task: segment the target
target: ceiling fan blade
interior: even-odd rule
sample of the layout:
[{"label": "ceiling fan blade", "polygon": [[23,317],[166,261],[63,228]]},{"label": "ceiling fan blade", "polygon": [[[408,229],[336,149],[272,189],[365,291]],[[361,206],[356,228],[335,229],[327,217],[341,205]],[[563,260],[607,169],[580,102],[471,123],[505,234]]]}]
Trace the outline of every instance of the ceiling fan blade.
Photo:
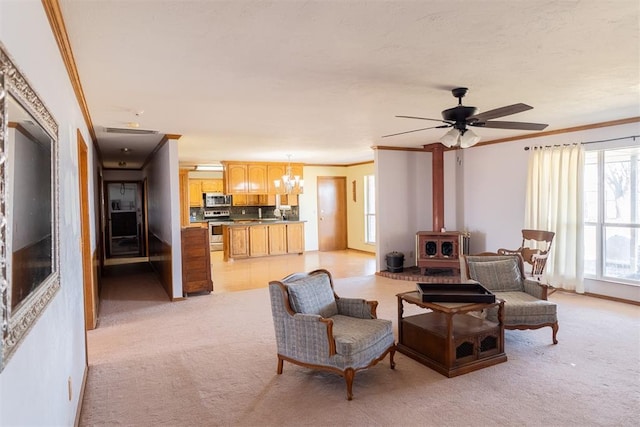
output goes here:
[{"label": "ceiling fan blade", "polygon": [[481,122],[469,123],[470,126],[490,128],[503,129],[526,130],[542,130],[546,128],[549,124],[532,123],[522,122],[500,121],[487,121],[485,122]]},{"label": "ceiling fan blade", "polygon": [[510,115],[529,110],[534,108],[526,104],[520,103],[515,104],[491,110],[476,114],[472,116],[467,119],[469,121],[485,121],[491,119]]},{"label": "ceiling fan blade", "polygon": [[438,128],[442,128],[451,127],[448,125],[439,125],[441,126],[430,127],[412,130],[403,132],[386,135],[382,136],[382,138],[390,137],[404,134],[416,132],[425,130]]},{"label": "ceiling fan blade", "polygon": [[401,118],[417,119],[424,120],[434,121],[450,124],[452,124],[448,122],[441,119],[436,119],[419,117],[413,116],[398,115],[394,117]]}]

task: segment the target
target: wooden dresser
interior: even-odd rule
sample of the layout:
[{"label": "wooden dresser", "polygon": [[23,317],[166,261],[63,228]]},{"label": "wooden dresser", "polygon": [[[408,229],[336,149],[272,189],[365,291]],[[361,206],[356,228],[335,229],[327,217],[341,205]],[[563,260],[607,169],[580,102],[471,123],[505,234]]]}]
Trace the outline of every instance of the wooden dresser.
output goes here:
[{"label": "wooden dresser", "polygon": [[208,228],[194,227],[187,227],[181,229],[182,263],[182,271],[183,295],[185,296],[189,293],[200,292],[205,291],[210,293],[213,289],[213,285],[211,275],[210,248],[208,233]]}]

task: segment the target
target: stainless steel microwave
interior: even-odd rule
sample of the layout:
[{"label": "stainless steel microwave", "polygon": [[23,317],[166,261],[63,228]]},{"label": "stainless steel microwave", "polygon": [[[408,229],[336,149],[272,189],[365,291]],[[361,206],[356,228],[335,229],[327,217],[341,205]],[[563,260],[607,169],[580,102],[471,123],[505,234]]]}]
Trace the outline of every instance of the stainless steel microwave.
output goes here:
[{"label": "stainless steel microwave", "polygon": [[221,193],[204,193],[204,204],[206,208],[219,207],[226,207],[231,206],[232,199],[230,195],[225,195]]}]

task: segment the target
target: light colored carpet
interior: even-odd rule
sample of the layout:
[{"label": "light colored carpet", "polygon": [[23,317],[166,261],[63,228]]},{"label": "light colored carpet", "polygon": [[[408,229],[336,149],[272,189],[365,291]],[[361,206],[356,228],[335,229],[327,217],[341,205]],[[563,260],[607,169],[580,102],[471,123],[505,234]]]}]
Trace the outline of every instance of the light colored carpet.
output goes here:
[{"label": "light colored carpet", "polygon": [[[388,358],[371,369],[355,375],[353,401],[347,401],[344,380],[336,375],[317,372],[284,362],[284,375],[277,375],[275,341],[267,289],[193,296],[182,302],[168,303],[162,287],[147,273],[126,280],[108,279],[103,288],[99,328],[88,333],[89,371],[80,425],[191,426],[469,426],[501,425],[556,426],[635,426],[640,416],[640,307],[557,291],[551,298],[559,304],[559,345],[551,345],[551,328],[532,331],[505,331],[507,362],[449,379],[397,352],[395,371],[389,368]],[[397,337],[397,302],[394,294],[412,289],[414,284],[373,275],[335,280],[338,295],[379,300],[378,317],[393,319]]]}]

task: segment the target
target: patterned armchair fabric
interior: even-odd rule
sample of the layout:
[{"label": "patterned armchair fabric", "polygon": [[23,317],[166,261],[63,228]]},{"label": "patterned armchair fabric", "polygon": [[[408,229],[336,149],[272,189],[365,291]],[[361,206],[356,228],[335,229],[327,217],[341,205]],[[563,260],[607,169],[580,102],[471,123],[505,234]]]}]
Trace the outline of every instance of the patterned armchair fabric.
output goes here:
[{"label": "patterned armchair fabric", "polygon": [[334,293],[331,275],[327,270],[316,270],[308,274],[300,273],[291,275],[281,281],[271,281],[269,287],[278,354],[277,374],[281,374],[284,360],[310,368],[326,370],[337,373],[346,379],[348,401],[352,399],[352,386],[355,372],[373,366],[389,353],[391,368],[395,367],[394,361],[395,345],[392,324],[389,320],[377,319],[375,311],[378,302],[354,298],[340,298]]},{"label": "patterned armchair fabric", "polygon": [[[553,343],[557,345],[557,337],[558,325],[556,304],[547,300],[547,286],[536,281],[524,278],[523,259],[518,255],[479,255],[465,257],[468,278],[476,281],[495,294],[497,298],[504,299],[504,323],[506,329],[536,329],[548,326],[552,328],[553,334]],[[487,313],[487,319],[497,321],[497,309],[490,309]]]}]

